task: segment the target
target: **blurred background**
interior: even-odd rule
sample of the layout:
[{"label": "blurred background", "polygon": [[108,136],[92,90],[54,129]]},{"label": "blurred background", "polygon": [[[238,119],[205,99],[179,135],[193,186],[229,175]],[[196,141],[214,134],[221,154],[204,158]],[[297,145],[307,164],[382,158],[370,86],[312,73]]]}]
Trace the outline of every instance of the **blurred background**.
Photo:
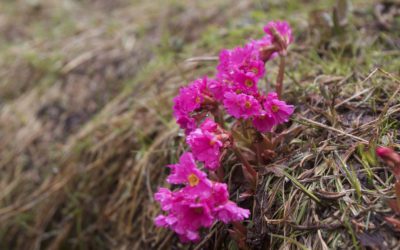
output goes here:
[{"label": "blurred background", "polygon": [[[204,74],[212,75],[217,62],[213,59],[221,48],[231,48],[263,35],[262,27],[269,21],[285,19],[293,26],[296,41],[289,59],[287,85],[292,87],[287,96],[289,102],[296,103],[299,91],[315,91],[314,78],[320,74],[347,75],[354,70],[364,77],[374,67],[380,66],[399,74],[399,3],[387,1],[332,1],[291,0],[281,1],[230,1],[224,0],[202,1],[155,0],[149,1],[119,0],[0,0],[0,241],[0,249],[162,249],[181,248],[173,233],[153,228],[152,219],[159,211],[151,198],[158,185],[164,185],[165,171],[163,166],[174,161],[182,150],[181,135],[171,116],[172,99],[179,87]],[[267,70],[268,74],[276,75],[277,67],[274,61]],[[336,17],[332,14],[333,6],[337,6]],[[266,81],[274,81],[268,76]]]}]

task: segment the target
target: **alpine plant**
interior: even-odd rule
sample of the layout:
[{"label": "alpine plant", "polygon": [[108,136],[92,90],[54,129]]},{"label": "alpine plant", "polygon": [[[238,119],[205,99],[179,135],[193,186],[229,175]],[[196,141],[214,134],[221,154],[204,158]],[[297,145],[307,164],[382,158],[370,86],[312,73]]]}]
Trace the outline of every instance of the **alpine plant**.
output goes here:
[{"label": "alpine plant", "polygon": [[[234,135],[240,133],[242,138],[251,131],[258,135],[253,138],[262,138],[267,133],[273,134],[277,126],[288,121],[295,108],[280,100],[285,62],[288,46],[293,42],[292,30],[287,22],[276,21],[268,23],[264,28],[265,34],[261,39],[252,40],[243,46],[230,49],[223,49],[219,55],[219,62],[216,68],[216,73],[213,78],[202,77],[181,88],[178,94],[173,100],[173,114],[178,125],[185,131],[187,147],[187,151],[182,154],[178,163],[169,165],[170,173],[166,181],[172,185],[173,190],[161,187],[155,195],[155,199],[160,205],[163,213],[155,218],[155,226],[168,228],[174,231],[179,237],[182,242],[198,242],[201,238],[201,229],[211,227],[215,222],[233,223],[232,233],[240,222],[250,217],[250,211],[229,200],[229,190],[227,184],[223,183],[224,177],[224,169],[221,165],[225,156],[231,152],[237,155],[236,159],[242,164],[242,174],[252,187],[257,184],[257,172],[250,166],[251,161],[239,149],[240,140]],[[257,85],[266,74],[265,63],[279,56],[281,60],[276,86],[276,92],[265,92]]]}]

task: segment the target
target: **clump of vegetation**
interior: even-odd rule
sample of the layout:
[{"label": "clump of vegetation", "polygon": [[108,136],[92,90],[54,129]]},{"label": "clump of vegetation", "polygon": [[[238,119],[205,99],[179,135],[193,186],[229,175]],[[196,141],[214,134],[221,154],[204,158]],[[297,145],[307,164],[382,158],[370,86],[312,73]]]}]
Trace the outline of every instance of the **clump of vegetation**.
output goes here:
[{"label": "clump of vegetation", "polygon": [[[231,50],[225,49],[221,51],[215,79],[202,78],[196,80],[186,87],[180,88],[179,95],[174,98],[174,115],[177,122],[187,135],[186,140],[191,152],[182,153],[179,164],[169,165],[172,171],[166,180],[172,184],[181,184],[185,186],[174,191],[162,187],[154,196],[167,214],[157,216],[155,222],[157,226],[171,229],[178,234],[182,242],[196,241],[200,240],[199,230],[203,227],[211,227],[217,220],[226,223],[233,222],[234,228],[231,233],[241,248],[247,248],[245,232],[244,227],[237,222],[249,217],[249,210],[240,208],[233,202],[229,200],[229,194],[227,185],[222,183],[226,178],[225,173],[234,171],[235,162],[230,162],[222,166],[225,159],[231,158],[229,151],[234,152],[237,156],[236,162],[241,162],[242,170],[241,176],[248,181],[241,186],[249,186],[242,191],[249,197],[254,194],[258,181],[257,172],[253,169],[253,165],[269,164],[270,154],[274,154],[274,144],[279,134],[272,133],[277,125],[287,122],[295,107],[278,99],[282,94],[282,90],[285,62],[288,47],[293,41],[292,32],[288,22],[269,22],[264,28],[266,34],[261,40],[252,40],[243,47],[237,47]],[[278,55],[281,59],[276,88],[276,92],[264,93],[258,86],[259,81],[265,74],[265,63]],[[209,177],[196,167],[195,159],[203,164],[204,168],[210,170]],[[225,116],[223,108],[229,116]],[[270,132],[268,136],[264,132]]]}]

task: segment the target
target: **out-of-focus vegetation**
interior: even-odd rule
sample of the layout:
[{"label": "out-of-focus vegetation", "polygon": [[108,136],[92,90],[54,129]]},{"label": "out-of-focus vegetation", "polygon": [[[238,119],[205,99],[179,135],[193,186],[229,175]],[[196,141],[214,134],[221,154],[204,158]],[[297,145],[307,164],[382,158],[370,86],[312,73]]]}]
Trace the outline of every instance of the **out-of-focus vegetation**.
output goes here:
[{"label": "out-of-focus vegetation", "polygon": [[[153,227],[152,219],[159,211],[151,196],[166,177],[165,165],[175,161],[185,147],[171,114],[171,100],[179,87],[204,74],[212,76],[216,61],[212,59],[221,48],[237,46],[252,37],[261,37],[263,25],[269,20],[286,19],[293,27],[296,39],[287,59],[288,66],[285,78],[285,99],[298,107],[290,125],[293,131],[281,144],[275,163],[258,169],[262,179],[255,198],[244,202],[252,208],[252,219],[245,223],[248,229],[247,243],[253,249],[307,248],[311,249],[362,248],[392,249],[399,245],[399,227],[384,218],[395,217],[386,200],[394,197],[392,175],[385,165],[375,160],[373,145],[388,145],[400,150],[400,59],[400,5],[394,1],[327,1],[212,1],[44,0],[11,0],[0,3],[0,191],[0,249],[152,249],[189,248],[179,244],[173,233]],[[217,224],[208,232],[204,232],[205,241],[194,247],[211,249],[236,248],[235,242],[230,238],[225,226]],[[278,67],[272,63],[268,69],[266,83],[272,87]]]}]

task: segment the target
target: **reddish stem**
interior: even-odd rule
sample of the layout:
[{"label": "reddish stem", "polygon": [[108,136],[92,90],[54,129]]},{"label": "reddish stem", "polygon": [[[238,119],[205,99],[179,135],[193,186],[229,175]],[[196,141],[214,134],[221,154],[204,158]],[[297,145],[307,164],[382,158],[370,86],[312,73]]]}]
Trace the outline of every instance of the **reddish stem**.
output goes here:
[{"label": "reddish stem", "polygon": [[225,172],[223,166],[221,166],[216,170],[216,174],[219,180],[219,182],[224,182]]},{"label": "reddish stem", "polygon": [[246,172],[243,174],[247,175],[245,174],[247,173],[250,180],[254,187],[256,187],[255,186],[257,182],[257,172],[252,168],[250,164],[245,158],[237,146],[233,143],[232,149],[235,153],[239,159],[241,161],[244,168],[242,169]]},{"label": "reddish stem", "polygon": [[283,86],[284,75],[285,69],[285,56],[281,55],[280,58],[279,68],[276,85],[276,92],[278,96],[278,98],[281,98]]},{"label": "reddish stem", "polygon": [[241,223],[237,222],[233,221],[235,222],[232,222],[233,228],[234,229],[233,231],[236,237],[235,238],[238,244],[240,249],[247,250],[249,249],[249,247],[246,242],[247,230],[247,228],[243,225]]}]

